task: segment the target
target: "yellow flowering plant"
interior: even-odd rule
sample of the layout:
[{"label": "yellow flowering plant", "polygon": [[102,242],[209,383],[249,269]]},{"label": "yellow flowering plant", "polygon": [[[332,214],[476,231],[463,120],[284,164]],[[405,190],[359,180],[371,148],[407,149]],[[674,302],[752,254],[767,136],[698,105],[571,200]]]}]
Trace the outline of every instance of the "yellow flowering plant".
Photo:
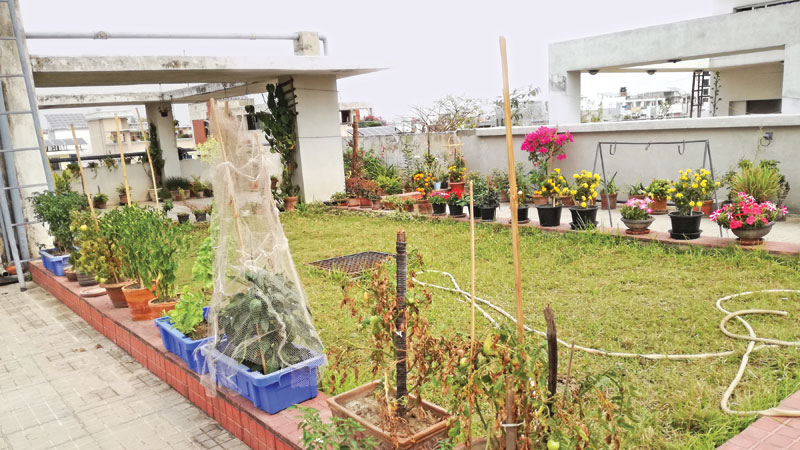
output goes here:
[{"label": "yellow flowering plant", "polygon": [[415,190],[423,195],[423,198],[427,198],[433,189],[433,184],[436,179],[432,172],[419,172],[414,175],[413,179]]},{"label": "yellow flowering plant", "polygon": [[585,208],[593,205],[598,195],[597,188],[601,180],[599,174],[594,174],[583,169],[581,172],[573,175],[574,183],[574,188],[569,192],[576,205]]},{"label": "yellow flowering plant", "polygon": [[690,215],[693,208],[702,206],[703,201],[711,197],[718,186],[711,179],[711,172],[705,169],[700,169],[692,172],[692,169],[680,170],[680,177],[674,184],[675,192],[672,197],[680,215]]},{"label": "yellow flowering plant", "polygon": [[542,182],[539,190],[534,191],[534,194],[543,196],[548,198],[553,205],[555,205],[562,195],[567,195],[570,193],[568,183],[562,175],[560,169],[556,168],[550,173],[546,177]]}]

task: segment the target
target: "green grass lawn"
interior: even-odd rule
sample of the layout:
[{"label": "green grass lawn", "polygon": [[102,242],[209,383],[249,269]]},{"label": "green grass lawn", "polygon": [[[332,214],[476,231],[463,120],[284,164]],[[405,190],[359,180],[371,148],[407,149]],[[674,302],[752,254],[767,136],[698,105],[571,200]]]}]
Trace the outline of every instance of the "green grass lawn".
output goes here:
[{"label": "green grass lawn", "polygon": [[[644,353],[700,353],[736,350],[733,356],[692,361],[657,361],[612,358],[575,352],[573,370],[575,378],[618,367],[635,391],[636,430],[628,435],[622,448],[715,448],[745,428],[754,418],[723,415],[719,406],[720,397],[736,373],[746,343],[726,338],[718,328],[723,315],[713,306],[717,298],[742,291],[780,288],[800,289],[800,264],[797,259],[781,259],[755,252],[743,252],[735,249],[705,250],[689,247],[673,248],[584,233],[560,234],[523,228],[521,238],[524,308],[528,325],[544,330],[543,308],[549,304],[555,310],[559,337],[569,342],[605,350]],[[406,230],[409,250],[423,254],[426,268],[453,273],[463,289],[469,290],[469,224],[446,221],[407,220],[393,216],[375,217],[350,213],[297,212],[280,216],[310,303],[315,324],[325,346],[344,346],[345,341],[363,342],[367,335],[341,306],[342,292],[339,283],[307,262],[369,250],[393,252],[397,230]],[[744,378],[730,402],[733,409],[760,409],[773,406],[800,388],[800,350],[784,347],[754,352]],[[477,294],[514,313],[514,290],[510,231],[504,227],[477,226]],[[748,316],[758,335],[796,341],[800,295],[763,294],[727,302],[727,310],[751,308],[781,309],[790,312],[788,317]],[[429,318],[437,334],[450,335],[469,331],[469,307],[458,302],[453,294],[436,291]],[[366,361],[353,361],[364,366],[359,380],[349,380],[345,389],[370,380]],[[448,279],[434,274],[422,274],[420,279],[445,286]],[[729,323],[730,331],[747,334],[743,326],[733,321]],[[478,330],[485,330],[490,324],[479,315]],[[560,348],[560,359],[565,365],[570,351]]]}]

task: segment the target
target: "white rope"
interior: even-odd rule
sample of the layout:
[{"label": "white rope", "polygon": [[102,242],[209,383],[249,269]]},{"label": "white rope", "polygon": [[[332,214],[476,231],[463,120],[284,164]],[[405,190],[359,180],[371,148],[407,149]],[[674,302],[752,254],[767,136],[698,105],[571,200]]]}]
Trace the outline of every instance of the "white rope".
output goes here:
[{"label": "white rope", "polygon": [[[782,311],[754,309],[731,312],[726,310],[721,306],[722,302],[735,298],[760,293],[800,293],[800,290],[778,289],[744,292],[723,297],[717,300],[716,307],[726,315],[720,323],[720,328],[723,333],[731,338],[749,341],[741,361],[738,373],[723,395],[721,402],[721,408],[725,413],[744,416],[751,415],[800,417],[800,410],[783,410],[775,408],[755,411],[734,411],[729,408],[728,403],[730,397],[743,376],[751,353],[760,349],[781,346],[800,346],[800,341],[787,341],[758,337],[748,322],[740,316],[748,314],[771,314],[785,316],[789,313]],[[690,354],[650,354],[615,352],[571,344],[559,339],[561,345],[588,353],[604,356],[627,358],[640,358],[652,360],[694,360],[729,356],[735,354],[735,350],[708,353]],[[411,281],[421,286],[459,294],[468,301],[457,299],[463,303],[468,303],[471,297],[469,293],[461,289],[452,274],[442,271],[428,270],[417,272],[417,276],[424,273],[438,273],[449,278],[454,287],[450,288],[420,281],[414,276]],[[744,325],[748,332],[748,336],[731,333],[726,329],[725,324],[734,317]],[[504,317],[516,324],[516,319],[509,313],[502,308],[482,298],[476,296],[474,301],[482,303]],[[524,330],[546,337],[546,333],[523,324]],[[497,322],[482,309],[475,305],[489,320],[494,327],[498,326]],[[756,342],[765,343],[757,346]]]}]

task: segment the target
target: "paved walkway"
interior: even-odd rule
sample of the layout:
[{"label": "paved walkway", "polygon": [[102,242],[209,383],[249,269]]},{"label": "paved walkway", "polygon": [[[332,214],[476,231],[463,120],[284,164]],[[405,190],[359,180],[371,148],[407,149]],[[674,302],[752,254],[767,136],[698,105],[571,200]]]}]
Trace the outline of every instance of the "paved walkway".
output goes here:
[{"label": "paved walkway", "polygon": [[0,409],[0,449],[191,449],[247,449],[245,445],[220,426],[216,422],[89,325],[72,311],[41,288],[31,283],[28,291],[21,293],[16,284],[0,287]]},{"label": "paved walkway", "polygon": [[[771,232],[763,239],[770,241],[793,243],[800,243],[800,217],[790,214],[785,221],[776,223]],[[655,221],[649,228],[654,231],[667,232],[671,227],[670,217],[666,215],[654,215]],[[705,216],[701,222],[702,236],[719,237],[719,227]],[[608,210],[598,210],[597,219],[600,226],[609,227]],[[611,211],[614,228],[618,227],[622,230],[626,229],[625,225],[620,222],[619,204],[617,209]],[[509,203],[502,203],[497,214],[498,218],[510,219]],[[568,224],[571,220],[571,214],[566,206],[562,211],[562,224]],[[533,220],[539,220],[534,206],[530,204],[529,217]],[[728,230],[723,229],[722,237],[729,238],[736,238],[736,236]]]}]

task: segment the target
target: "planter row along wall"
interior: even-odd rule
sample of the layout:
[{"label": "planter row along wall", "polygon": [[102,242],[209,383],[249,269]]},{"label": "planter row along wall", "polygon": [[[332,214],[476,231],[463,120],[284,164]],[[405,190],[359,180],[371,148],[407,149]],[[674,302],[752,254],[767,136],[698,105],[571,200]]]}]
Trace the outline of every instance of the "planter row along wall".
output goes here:
[{"label": "planter row along wall", "polygon": [[[298,429],[300,414],[294,410],[287,410],[271,415],[255,407],[252,402],[224,387],[217,387],[217,396],[209,396],[198,377],[181,359],[164,348],[159,330],[152,321],[133,322],[127,308],[114,308],[106,295],[89,298],[81,298],[79,285],[49,271],[40,263],[31,263],[30,270],[34,282],[50,293],[157,376],[212,417],[223,427],[253,449],[263,450],[303,449],[300,443],[301,433]],[[326,402],[328,397],[321,392],[313,399],[301,404],[319,410],[321,418],[325,420],[332,416]]]}]

